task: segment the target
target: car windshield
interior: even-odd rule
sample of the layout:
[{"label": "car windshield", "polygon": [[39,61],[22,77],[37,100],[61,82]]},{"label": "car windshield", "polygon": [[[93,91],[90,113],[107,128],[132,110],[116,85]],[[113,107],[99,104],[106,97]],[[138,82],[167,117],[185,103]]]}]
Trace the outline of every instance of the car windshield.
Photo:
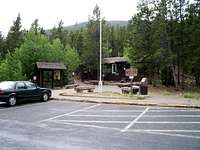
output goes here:
[{"label": "car windshield", "polygon": [[8,82],[1,82],[0,85],[0,89],[3,90],[10,90],[14,89],[15,82],[10,82],[12,81]]}]

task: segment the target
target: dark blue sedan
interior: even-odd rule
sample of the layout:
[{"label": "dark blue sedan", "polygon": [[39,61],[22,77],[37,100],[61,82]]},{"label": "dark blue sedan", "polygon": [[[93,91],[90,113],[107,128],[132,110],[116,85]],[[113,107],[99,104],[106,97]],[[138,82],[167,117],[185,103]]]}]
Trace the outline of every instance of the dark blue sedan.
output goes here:
[{"label": "dark blue sedan", "polygon": [[17,102],[27,100],[37,100],[48,101],[51,96],[51,90],[46,88],[41,88],[37,86],[33,83],[28,81],[2,81],[4,82],[0,82],[0,101],[5,102],[10,106],[13,106],[17,104]]}]

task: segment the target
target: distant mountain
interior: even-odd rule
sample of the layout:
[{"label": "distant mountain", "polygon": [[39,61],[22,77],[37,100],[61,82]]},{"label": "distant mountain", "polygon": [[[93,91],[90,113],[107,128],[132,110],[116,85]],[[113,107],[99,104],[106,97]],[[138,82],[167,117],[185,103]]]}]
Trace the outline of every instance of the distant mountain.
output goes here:
[{"label": "distant mountain", "polygon": [[[74,25],[72,25],[64,27],[64,30],[75,31],[80,29],[86,27],[86,26],[88,22],[83,22],[81,23],[77,23]],[[107,21],[108,24],[115,27],[120,26],[120,27],[123,26],[127,26],[128,22],[129,21]]]},{"label": "distant mountain", "polygon": [[112,26],[116,26],[114,27],[119,26],[121,27],[122,26],[127,26],[128,25],[128,21],[108,21],[108,25],[109,24]]},{"label": "distant mountain", "polygon": [[64,30],[73,31],[79,30],[80,29],[86,27],[86,26],[88,22],[83,22],[81,23],[76,23],[76,24],[64,27]]},{"label": "distant mountain", "polygon": [[[76,23],[76,24],[64,27],[63,26],[64,30],[72,31],[76,31],[82,29],[80,28],[85,28],[88,22],[83,22],[81,23]],[[129,21],[107,21],[107,23],[111,26],[118,27],[116,26],[122,27],[123,26],[127,26],[128,22]],[[47,29],[49,30],[45,30],[47,35],[48,35],[52,34],[50,32],[51,29]]]}]

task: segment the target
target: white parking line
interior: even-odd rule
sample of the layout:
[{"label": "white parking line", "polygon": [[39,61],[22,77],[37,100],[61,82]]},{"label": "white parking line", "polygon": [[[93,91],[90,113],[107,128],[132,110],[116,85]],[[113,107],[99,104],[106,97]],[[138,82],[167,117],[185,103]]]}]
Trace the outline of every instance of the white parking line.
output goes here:
[{"label": "white parking line", "polygon": [[[143,110],[141,109],[136,110],[130,109],[122,109],[124,110],[120,109],[104,109],[102,110],[89,110],[89,112],[143,112]],[[193,109],[189,110],[185,109],[176,109],[170,110],[166,109],[168,110],[162,109],[150,109],[149,112],[200,112],[200,110],[198,109]]]},{"label": "white parking line", "polygon": [[160,121],[162,122],[158,121],[138,121],[134,123],[141,124],[200,124],[200,122],[174,122]]},{"label": "white parking line", "polygon": [[[200,118],[200,115],[144,115],[141,117],[146,118],[176,118],[178,117],[181,118],[179,117],[184,118]],[[72,115],[74,114],[68,116],[77,117],[104,117],[109,118],[109,117],[113,118],[111,117],[121,118],[125,118],[129,117],[131,118],[139,116],[137,115],[86,115],[88,114],[84,115],[79,114],[75,115],[77,114]]]},{"label": "white parking line", "polygon": [[146,133],[158,135],[164,135],[174,137],[178,137],[187,138],[200,139],[200,136],[193,136],[189,135],[175,134],[166,133],[156,132],[144,132]]},{"label": "white parking line", "polygon": [[148,111],[151,112],[200,112],[200,110],[198,109],[194,109],[186,110],[188,109],[178,110],[180,109],[168,110],[162,109],[156,110],[152,109]]},{"label": "white parking line", "polygon": [[69,116],[76,117],[101,117],[105,118],[103,117],[108,118],[126,118],[130,117],[131,118],[139,116],[137,115],[71,115]]},{"label": "white parking line", "polygon": [[152,118],[150,117],[155,118],[159,117],[158,118],[160,117],[163,118],[164,117],[169,118],[167,117],[172,118],[182,117],[185,118],[183,117],[188,118],[186,117],[191,118],[199,118],[200,116],[200,115],[145,115],[142,117],[147,117]]},{"label": "white parking line", "polygon": [[174,132],[189,133],[200,133],[200,130],[156,130],[152,129],[154,130],[150,129],[130,129],[127,131],[134,132],[170,132],[174,133]]},{"label": "white parking line", "polygon": [[66,116],[79,112],[87,110],[100,106],[102,104],[97,104],[87,107],[85,107],[81,109],[76,110],[74,111],[59,115],[46,119],[39,121],[36,123],[40,123],[48,121],[61,117]]},{"label": "white parking line", "polygon": [[[200,139],[200,136],[195,136],[187,135],[177,134],[165,133],[166,132],[176,132],[191,133],[195,133],[200,132],[200,130],[143,130],[137,129],[139,130],[127,130],[127,132],[133,132],[144,133],[158,135],[162,135],[175,137],[188,138]],[[51,120],[51,122],[53,122],[57,124],[62,124],[76,126],[91,128],[104,129],[118,131],[122,131],[118,128],[116,128],[101,126],[94,125],[80,124],[76,123],[64,122],[58,122],[54,120]],[[164,133],[162,133],[163,131]]]},{"label": "white parking line", "polygon": [[50,121],[53,122],[57,124],[63,124],[67,125],[78,126],[92,128],[106,129],[120,131],[120,129],[119,128],[115,128],[102,126],[93,125],[85,124],[72,123],[68,122],[57,122],[53,120]]},{"label": "white parking line", "polygon": [[126,123],[130,123],[130,121],[101,121],[87,120],[61,120],[55,119],[57,120],[52,120],[50,121],[57,122],[69,122],[73,123],[71,122],[80,123],[110,123],[118,124],[122,123],[120,124]]},{"label": "white parking line", "polygon": [[108,112],[143,112],[143,110],[101,110],[99,111]]},{"label": "white parking line", "polygon": [[147,107],[142,113],[129,124],[123,129],[122,128],[121,132],[126,132],[130,127],[134,125],[137,121],[138,120],[149,110],[149,107]]}]

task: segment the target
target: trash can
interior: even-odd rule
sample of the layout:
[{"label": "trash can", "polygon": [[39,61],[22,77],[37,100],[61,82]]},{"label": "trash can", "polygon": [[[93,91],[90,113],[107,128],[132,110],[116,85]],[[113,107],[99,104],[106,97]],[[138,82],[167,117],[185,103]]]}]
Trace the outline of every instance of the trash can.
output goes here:
[{"label": "trash can", "polygon": [[145,86],[141,85],[140,88],[140,95],[148,95],[148,86]]},{"label": "trash can", "polygon": [[148,85],[147,78],[143,78],[140,85],[140,95],[148,95]]}]

